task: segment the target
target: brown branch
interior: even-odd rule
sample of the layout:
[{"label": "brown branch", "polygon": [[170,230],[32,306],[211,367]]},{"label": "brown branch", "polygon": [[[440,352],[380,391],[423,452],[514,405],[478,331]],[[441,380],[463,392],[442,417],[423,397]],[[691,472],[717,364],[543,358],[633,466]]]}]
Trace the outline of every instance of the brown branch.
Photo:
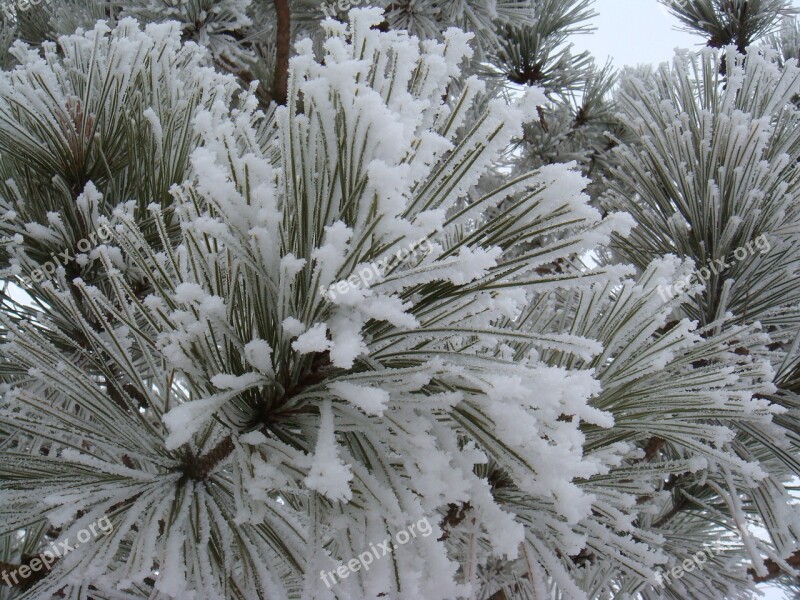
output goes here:
[{"label": "brown branch", "polygon": [[234,451],[234,445],[230,434],[222,440],[210,451],[206,455],[198,457],[189,456],[184,465],[184,476],[195,481],[201,481],[207,478],[216,466],[228,457]]},{"label": "brown branch", "polygon": [[288,86],[289,64],[291,41],[291,16],[289,4],[289,0],[274,0],[277,17],[276,61],[272,92],[272,97],[277,104],[286,105],[288,97]]},{"label": "brown branch", "polygon": [[653,436],[648,442],[645,448],[645,455],[643,459],[644,462],[651,462],[655,458],[666,443],[665,439]]},{"label": "brown branch", "polygon": [[651,525],[653,528],[658,529],[662,528],[667,524],[690,504],[689,500],[685,495],[681,494],[679,498],[673,504],[673,508],[661,518]]},{"label": "brown branch", "polygon": [[[764,566],[767,568],[768,574],[764,576],[758,576],[756,572],[755,568],[748,569],[748,573],[752,578],[754,582],[759,583],[770,581],[786,574],[778,564],[771,559],[764,560]],[[800,569],[800,549],[793,554],[793,555],[786,559],[786,563],[794,569]]]},{"label": "brown branch", "polygon": [[[661,450],[667,441],[663,439],[653,435],[648,441],[644,449],[645,455],[642,459],[636,462],[643,463],[648,463],[653,461],[659,454]],[[644,495],[638,497],[636,501],[637,505],[641,505],[652,499],[652,495]]]},{"label": "brown branch", "polygon": [[126,400],[118,387],[118,383],[105,376],[105,382],[108,395],[113,402],[124,412],[128,413],[130,412],[130,408]]},{"label": "brown branch", "polygon": [[330,358],[329,350],[315,354],[311,363],[309,370],[302,375],[297,383],[285,386],[285,394],[281,401],[282,406],[286,404],[293,398],[299,395],[308,389],[325,381],[334,372]]},{"label": "brown branch", "polygon": [[459,504],[450,503],[448,506],[448,512],[442,520],[440,524],[440,528],[442,531],[442,535],[437,541],[442,541],[448,539],[450,533],[447,528],[453,529],[462,523],[472,508],[470,502]]},{"label": "brown branch", "polygon": [[123,454],[121,458],[121,460],[124,466],[130,469],[135,469],[135,466],[132,460],[128,455],[129,454]]}]

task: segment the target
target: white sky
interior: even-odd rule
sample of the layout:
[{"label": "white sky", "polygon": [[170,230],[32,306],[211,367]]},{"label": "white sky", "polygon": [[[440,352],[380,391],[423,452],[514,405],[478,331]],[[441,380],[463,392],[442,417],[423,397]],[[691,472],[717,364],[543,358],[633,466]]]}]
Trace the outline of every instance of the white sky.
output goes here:
[{"label": "white sky", "polygon": [[[677,30],[678,21],[655,0],[595,0],[594,8],[598,15],[591,23],[598,29],[591,35],[575,36],[572,40],[577,51],[590,50],[598,64],[603,64],[609,57],[617,68],[649,63],[654,64],[670,61],[676,47],[700,49],[705,43],[701,37]],[[784,600],[790,598],[779,589],[762,586],[764,593],[764,600]]]},{"label": "white sky", "polygon": [[598,15],[593,21],[596,31],[592,34],[572,37],[577,50],[590,50],[600,65],[610,56],[616,67],[646,63],[655,64],[670,60],[676,47],[689,48],[700,48],[704,43],[701,37],[675,30],[678,21],[662,6],[655,0],[596,0],[594,7]]}]

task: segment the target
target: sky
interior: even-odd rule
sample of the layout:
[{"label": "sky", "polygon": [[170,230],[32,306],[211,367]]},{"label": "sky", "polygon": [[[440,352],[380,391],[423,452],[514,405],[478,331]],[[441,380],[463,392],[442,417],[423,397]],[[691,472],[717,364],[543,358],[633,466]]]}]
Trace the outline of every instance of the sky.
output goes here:
[{"label": "sky", "polygon": [[[656,64],[671,60],[675,48],[699,49],[705,44],[701,37],[676,29],[679,21],[655,0],[595,0],[594,8],[598,15],[591,21],[596,30],[591,34],[574,37],[572,41],[578,51],[589,50],[600,65],[610,58],[616,68],[641,64]],[[782,600],[790,598],[779,589],[763,586],[764,600]]]},{"label": "sky", "polygon": [[670,60],[676,47],[689,48],[700,48],[704,41],[698,36],[674,30],[679,21],[655,0],[596,0],[594,7],[598,15],[592,22],[597,29],[593,34],[577,36],[573,38],[576,50],[590,50],[600,64],[604,63],[607,57],[611,57],[616,67],[648,63],[655,64]]}]

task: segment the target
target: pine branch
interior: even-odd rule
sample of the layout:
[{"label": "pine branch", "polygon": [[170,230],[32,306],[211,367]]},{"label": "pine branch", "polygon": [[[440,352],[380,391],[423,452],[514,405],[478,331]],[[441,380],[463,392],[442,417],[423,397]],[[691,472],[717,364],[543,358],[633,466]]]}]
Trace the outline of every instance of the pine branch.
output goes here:
[{"label": "pine branch", "polygon": [[277,17],[276,58],[275,70],[273,83],[272,96],[275,102],[280,105],[287,104],[289,62],[291,42],[291,14],[288,0],[274,0]]},{"label": "pine branch", "polygon": [[[458,565],[469,537],[469,580],[493,600],[529,597],[540,582],[555,589],[593,586],[596,595],[640,585],[654,551],[681,554],[670,542],[688,529],[698,539],[712,534],[694,518],[699,505],[688,494],[700,488],[695,457],[738,465],[748,452],[716,448],[708,441],[735,431],[732,423],[761,425],[766,409],[752,408],[767,378],[756,360],[761,340],[745,332],[705,337],[682,320],[657,333],[679,306],[656,298],[655,286],[681,273],[666,251],[692,257],[697,236],[720,229],[692,205],[692,240],[637,211],[664,187],[683,181],[672,171],[656,185],[633,186],[638,230],[631,246],[642,279],[576,266],[576,255],[605,246],[611,233],[628,229],[589,210],[583,177],[561,164],[571,156],[601,187],[613,161],[608,151],[634,134],[605,142],[601,134],[613,120],[610,72],[584,73],[587,55],[572,56],[562,32],[582,29],[590,0],[523,0],[438,3],[424,0],[389,4],[386,17],[357,11],[335,36],[339,51],[291,67],[309,84],[295,113],[276,120],[259,112],[251,96],[219,98],[192,84],[203,105],[188,134],[168,123],[174,104],[160,103],[131,126],[156,146],[189,154],[143,192],[126,183],[150,176],[115,149],[127,140],[99,145],[109,166],[95,167],[81,145],[91,140],[82,115],[95,114],[101,135],[111,126],[98,111],[72,103],[78,140],[62,149],[44,138],[37,162],[21,162],[39,148],[27,138],[48,128],[48,117],[29,122],[12,110],[4,160],[21,158],[1,181],[40,171],[44,182],[74,155],[84,167],[69,170],[66,205],[76,204],[87,175],[103,175],[103,215],[123,199],[160,197],[176,209],[168,224],[115,210],[118,234],[98,262],[67,270],[67,281],[92,274],[88,287],[72,287],[40,308],[53,329],[29,334],[16,316],[0,348],[13,392],[0,431],[21,418],[29,447],[73,446],[66,454],[5,452],[0,463],[4,512],[23,524],[54,507],[40,504],[67,480],[87,491],[64,498],[82,514],[136,512],[122,519],[132,551],[86,546],[114,573],[160,571],[133,583],[171,587],[177,596],[210,584],[216,596],[253,597],[271,585],[280,598],[311,596],[309,570],[332,523],[346,531],[350,548],[369,542],[364,513],[440,520],[441,533],[396,550],[430,558],[409,575],[404,568],[359,573],[388,595],[409,576],[453,597],[458,579],[440,565]],[[205,45],[218,68],[265,84],[254,93],[286,106],[292,41],[320,10],[287,1],[221,0],[220,11],[195,15],[199,0],[174,9],[185,34]],[[471,29],[479,39],[478,57],[459,73],[494,62],[496,34],[520,26],[493,72],[498,89],[515,77],[545,87],[513,107],[480,106],[459,79],[436,81],[427,65],[444,60],[451,74],[466,60],[466,39],[450,31],[447,46],[433,46],[450,23]],[[402,230],[427,235],[444,251],[396,264],[366,296],[346,303],[321,300],[315,285],[347,280],[364,264],[408,241],[397,237]],[[516,173],[494,186],[495,171],[526,130],[536,132],[524,141],[550,168]],[[633,160],[628,177],[682,155],[659,122],[650,138],[660,143],[655,161]],[[216,478],[226,484],[182,487],[191,514],[148,488]],[[758,307],[732,296],[731,312],[749,322],[777,305],[766,293]],[[666,544],[661,548],[635,518],[657,503]],[[531,546],[523,561],[485,560],[489,547],[498,556],[522,541]],[[779,482],[771,436],[754,458]],[[41,85],[14,84],[13,106],[23,109]],[[729,569],[709,566],[704,576],[726,596]],[[26,205],[43,208],[18,219],[41,224],[54,206],[35,197]],[[427,41],[422,47],[400,35],[375,33],[402,25]],[[690,190],[663,198],[667,220],[677,202],[701,196]],[[42,234],[34,261],[46,256],[61,237]],[[508,315],[529,288],[534,302],[518,320]],[[78,213],[65,221],[76,236],[91,227]],[[352,551],[332,543],[324,549],[338,561]],[[751,287],[778,293],[793,279]],[[792,127],[780,127],[786,148],[796,148]],[[778,214],[733,205],[730,214]],[[232,582],[229,555],[247,576]],[[578,555],[568,552],[577,534],[587,539]],[[133,285],[139,273],[152,273],[146,288]],[[148,550],[141,564],[134,564],[135,545]],[[243,44],[268,30],[264,46]],[[794,533],[768,524],[774,539]],[[736,18],[752,23],[752,3]],[[783,505],[782,487],[766,503]],[[211,61],[186,61],[188,73]],[[606,578],[589,583],[588,566]],[[519,392],[536,389],[536,406]],[[664,118],[657,99],[651,120]],[[795,124],[789,110],[778,124]],[[460,537],[465,520],[476,526]],[[159,224],[158,244],[148,237]]]},{"label": "pine branch", "polygon": [[673,507],[663,516],[652,525],[653,528],[658,529],[662,528],[667,525],[670,521],[684,510],[690,505],[689,499],[685,495],[681,494],[680,498],[673,503]]},{"label": "pine branch", "polygon": [[438,539],[441,541],[448,539],[450,535],[450,531],[446,528],[454,529],[464,521],[472,508],[470,502],[459,504],[452,503],[448,505],[448,511],[440,523],[440,527],[442,530],[442,536]]},{"label": "pine branch", "polygon": [[[764,576],[759,576],[754,568],[748,569],[748,574],[752,577],[754,582],[761,583],[773,580],[786,574],[781,567],[773,559],[766,559],[763,565],[767,568],[768,574]],[[786,558],[786,563],[794,569],[800,569],[800,550],[798,550],[787,559]]]},{"label": "pine branch", "polygon": [[653,460],[658,454],[667,441],[663,439],[655,436],[650,439],[646,445],[645,450],[645,455],[642,460],[645,462],[649,462]]},{"label": "pine branch", "polygon": [[197,481],[202,481],[206,479],[214,469],[232,453],[235,447],[230,434],[224,438],[211,450],[206,455],[195,458],[190,455],[184,463],[184,477]]}]

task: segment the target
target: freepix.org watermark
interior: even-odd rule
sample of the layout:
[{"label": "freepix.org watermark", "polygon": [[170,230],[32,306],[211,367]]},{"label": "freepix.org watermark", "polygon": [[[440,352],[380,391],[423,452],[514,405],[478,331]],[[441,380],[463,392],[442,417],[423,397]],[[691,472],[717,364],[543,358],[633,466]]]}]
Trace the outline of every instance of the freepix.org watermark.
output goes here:
[{"label": "freepix.org watermark", "polygon": [[43,3],[49,7],[52,1],[53,0],[17,0],[15,1],[8,1],[0,3],[0,11],[7,20],[12,20],[21,12],[27,11],[33,6]]},{"label": "freepix.org watermark", "polygon": [[348,278],[332,284],[328,287],[320,286],[319,290],[321,295],[331,301],[335,300],[338,295],[345,294],[350,290],[356,288],[368,289],[372,284],[381,280],[388,269],[419,255],[421,250],[426,254],[434,250],[427,237],[423,237],[406,248],[401,248],[393,255],[388,255],[377,261],[362,267]]},{"label": "freepix.org watermark", "polygon": [[[703,267],[690,274],[684,279],[678,280],[671,285],[665,286],[659,285],[657,289],[663,301],[668,301],[688,289],[694,280],[700,283],[706,283],[712,276],[720,273],[731,266],[724,258],[711,260]],[[742,262],[755,255],[757,249],[763,255],[767,253],[772,249],[769,241],[763,233],[757,238],[734,250],[733,257],[736,262]]]},{"label": "freepix.org watermark", "polygon": [[692,572],[696,568],[703,571],[706,562],[715,555],[719,556],[727,547],[718,539],[712,547],[708,547],[704,550],[698,551],[689,558],[683,560],[681,564],[674,567],[668,571],[658,570],[655,575],[658,587],[662,588],[684,577],[686,573]]},{"label": "freepix.org watermark", "polygon": [[[77,255],[71,255],[69,250],[65,250],[60,253],[51,255],[51,260],[43,264],[40,268],[33,271],[30,277],[23,277],[22,282],[24,286],[29,286],[32,281],[37,283],[43,280],[46,276],[50,276],[54,274],[57,267],[64,266],[77,258]],[[98,241],[107,242],[112,239],[112,230],[106,225],[102,225],[95,231],[90,233],[88,238],[81,239],[76,245],[78,252],[85,253],[94,247]]]},{"label": "freepix.org watermark", "polygon": [[50,548],[43,551],[35,558],[13,570],[9,572],[3,570],[0,577],[8,586],[15,586],[20,584],[20,579],[23,581],[29,578],[34,572],[38,572],[43,569],[49,571],[56,561],[77,548],[102,534],[107,535],[113,531],[113,526],[107,516],[105,515],[93,523],[89,524],[87,528],[79,530],[76,535],[78,541],[71,544],[69,538],[50,543]]},{"label": "freepix.org watermark", "polygon": [[354,558],[330,571],[320,571],[320,577],[328,589],[337,583],[337,575],[339,580],[346,579],[349,575],[363,569],[367,572],[373,562],[387,555],[408,542],[419,534],[423,537],[428,537],[433,531],[432,526],[426,517],[416,523],[412,523],[408,528],[397,533],[393,539],[388,538],[377,545],[370,544],[370,550],[360,554],[358,558]]}]

